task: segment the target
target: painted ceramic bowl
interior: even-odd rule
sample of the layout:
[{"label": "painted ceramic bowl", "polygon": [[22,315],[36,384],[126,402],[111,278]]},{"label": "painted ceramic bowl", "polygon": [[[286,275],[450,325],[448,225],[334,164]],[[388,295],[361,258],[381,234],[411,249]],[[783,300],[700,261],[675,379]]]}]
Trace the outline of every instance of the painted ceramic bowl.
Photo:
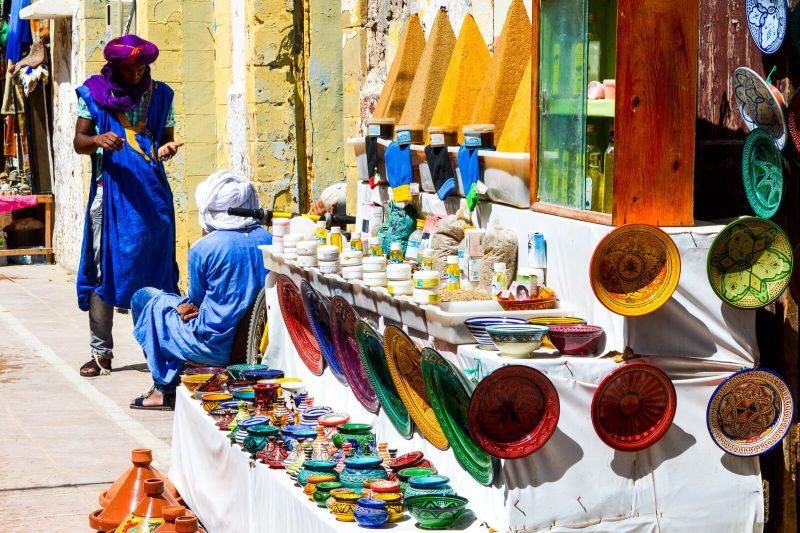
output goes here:
[{"label": "painted ceramic bowl", "polygon": [[[584,319],[576,317],[537,317],[528,320],[529,324],[542,326],[561,325],[566,325],[585,324],[586,322]],[[543,340],[542,346],[546,348],[555,348],[547,335]]]},{"label": "painted ceramic bowl", "polygon": [[424,529],[437,529],[446,528],[452,525],[464,512],[468,503],[468,499],[458,496],[450,495],[446,496],[432,495],[424,495],[406,499],[405,504],[410,513],[418,521],[418,526]]},{"label": "painted ceramic bowl", "polygon": [[[357,502],[361,498],[360,494],[353,492],[352,489],[335,489],[331,491],[332,502],[329,500],[329,508],[337,521],[350,522],[355,521],[354,512]],[[343,490],[350,490],[350,492],[343,492]]]},{"label": "painted ceramic bowl", "polygon": [[542,298],[522,300],[504,299],[498,298],[498,302],[505,311],[529,311],[536,310],[551,309],[555,307],[557,299],[553,297],[549,298]]},{"label": "painted ceramic bowl", "polygon": [[[232,396],[223,390],[202,391],[198,388],[199,389],[195,389],[194,394],[195,398],[202,401],[206,399],[207,397],[212,396],[223,394],[227,396]],[[227,399],[230,400],[232,397]]]},{"label": "painted ceramic bowl", "polygon": [[437,473],[436,469],[433,467],[421,467],[417,466],[403,469],[396,473],[400,486],[400,491],[405,493],[409,486],[409,480],[414,477],[433,475]]},{"label": "painted ceramic bowl", "polygon": [[438,475],[428,475],[426,476],[420,476],[409,478],[409,485],[405,492],[405,497],[410,498],[421,495],[451,495],[456,493],[449,484],[449,477]]},{"label": "painted ceramic bowl", "polygon": [[389,515],[386,502],[382,500],[370,498],[359,498],[353,512],[354,517],[359,526],[366,528],[378,528],[382,526],[388,521]]},{"label": "painted ceramic bowl", "polygon": [[368,480],[387,479],[388,475],[382,465],[383,459],[377,456],[356,456],[344,461],[345,467],[340,473],[340,481],[345,488],[350,488],[354,490],[361,490],[364,486],[364,481]]},{"label": "painted ceramic bowl", "polygon": [[495,316],[488,316],[484,317],[477,317],[468,319],[463,322],[477,343],[481,348],[495,350],[496,348],[493,343],[490,336],[486,330],[486,326],[493,326],[517,324],[526,324],[525,320],[520,318]]},{"label": "painted ceramic bowl", "polygon": [[313,494],[313,500],[317,506],[323,508],[327,507],[327,501],[330,497],[331,490],[337,489],[341,489],[342,487],[341,483],[334,481],[324,481],[316,484],[316,489]]},{"label": "painted ceramic bowl", "polygon": [[313,476],[319,476],[330,475],[334,476],[334,479],[338,479],[338,475],[335,470],[337,463],[333,461],[319,460],[310,460],[304,462],[302,468],[298,473],[297,482],[302,487],[304,488],[309,478]]},{"label": "painted ceramic bowl", "polygon": [[255,400],[255,393],[251,385],[247,387],[241,387],[229,388],[230,391],[234,399],[241,400],[253,403]]},{"label": "painted ceramic bowl", "polygon": [[284,371],[277,369],[257,369],[241,372],[242,376],[246,379],[255,381],[267,379],[278,379],[284,377]]},{"label": "painted ceramic bowl", "polygon": [[209,380],[215,374],[195,374],[193,375],[182,375],[181,380],[182,384],[191,392],[193,392],[202,384]]},{"label": "painted ceramic bowl", "polygon": [[350,417],[348,414],[341,412],[332,412],[322,416],[317,420],[320,425],[327,428],[335,428],[350,421]]},{"label": "painted ceramic bowl", "polygon": [[187,367],[183,372],[183,376],[206,375],[212,375],[220,373],[225,373],[227,369],[220,367],[216,367],[204,366],[202,367]]},{"label": "painted ceramic bowl", "polygon": [[537,349],[541,346],[544,337],[548,332],[548,327],[544,326],[538,326],[527,324],[514,325],[488,326],[486,329],[492,341],[502,354],[509,357],[522,358],[528,357],[530,353]]},{"label": "painted ceramic bowl", "polygon": [[389,513],[388,521],[391,523],[402,521],[404,517],[404,512],[403,495],[399,492],[373,492],[372,495],[373,498],[385,501],[387,505],[387,509]]},{"label": "painted ceramic bowl", "polygon": [[270,368],[266,365],[254,364],[238,364],[227,367],[227,372],[231,379],[236,381],[249,380],[243,373],[255,370],[267,370]]},{"label": "painted ceramic bowl", "polygon": [[221,409],[221,402],[232,400],[232,396],[230,394],[222,393],[213,393],[205,395],[202,401],[203,407],[206,412],[210,412],[216,410]]},{"label": "painted ceramic bowl", "polygon": [[325,482],[336,482],[336,479],[334,475],[326,474],[324,475],[315,475],[309,477],[303,491],[310,501],[314,501],[314,494],[317,489],[317,484]]},{"label": "painted ceramic bowl", "polygon": [[375,433],[372,431],[372,427],[370,424],[358,423],[346,423],[340,425],[336,434],[333,438],[333,443],[337,448],[341,448],[342,444],[349,439],[355,439],[361,447],[376,439]]},{"label": "painted ceramic bowl", "polygon": [[603,333],[603,328],[597,326],[575,324],[577,325],[554,325],[550,326],[548,336],[553,345],[563,355],[584,355],[593,353],[596,348]]}]

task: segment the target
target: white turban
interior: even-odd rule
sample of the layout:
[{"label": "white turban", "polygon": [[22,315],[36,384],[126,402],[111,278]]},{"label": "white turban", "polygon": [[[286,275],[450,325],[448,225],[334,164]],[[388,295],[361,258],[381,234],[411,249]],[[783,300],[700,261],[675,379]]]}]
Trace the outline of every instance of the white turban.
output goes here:
[{"label": "white turban", "polygon": [[238,230],[257,223],[256,219],[229,215],[226,211],[230,208],[240,208],[255,209],[259,207],[258,197],[252,183],[245,177],[227,169],[216,172],[199,184],[196,190],[195,197],[199,212],[199,224],[207,232],[218,230]]},{"label": "white turban", "polygon": [[346,211],[346,183],[340,183],[329,186],[319,195],[327,211],[333,206],[335,210],[335,214],[344,214]]}]

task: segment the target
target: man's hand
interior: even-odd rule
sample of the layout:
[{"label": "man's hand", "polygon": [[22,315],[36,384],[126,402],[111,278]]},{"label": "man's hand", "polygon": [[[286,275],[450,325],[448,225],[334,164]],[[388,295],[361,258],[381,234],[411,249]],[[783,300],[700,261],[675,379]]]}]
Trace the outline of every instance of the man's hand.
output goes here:
[{"label": "man's hand", "polygon": [[109,132],[102,134],[94,136],[94,142],[96,146],[112,152],[119,151],[123,147],[125,140],[121,138],[116,134],[112,132]]},{"label": "man's hand", "polygon": [[184,323],[188,322],[190,320],[199,316],[199,308],[190,302],[181,304],[177,307],[177,311]]},{"label": "man's hand", "polygon": [[179,141],[172,141],[166,143],[159,148],[158,152],[158,156],[161,161],[165,161],[170,159],[177,154],[179,148],[183,146],[185,142]]}]

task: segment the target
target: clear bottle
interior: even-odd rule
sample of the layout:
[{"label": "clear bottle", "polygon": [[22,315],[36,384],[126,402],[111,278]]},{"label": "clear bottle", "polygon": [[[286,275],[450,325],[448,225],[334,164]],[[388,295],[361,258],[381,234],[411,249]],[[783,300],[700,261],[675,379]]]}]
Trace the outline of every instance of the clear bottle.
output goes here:
[{"label": "clear bottle", "polygon": [[371,237],[369,243],[370,243],[369,250],[369,255],[373,257],[384,256],[383,251],[381,238],[377,237]]},{"label": "clear bottle", "polygon": [[341,254],[343,247],[343,238],[341,232],[341,228],[337,226],[331,227],[330,238],[330,245],[336,246]]},{"label": "clear bottle", "polygon": [[364,250],[361,234],[360,232],[352,232],[350,242],[350,250],[353,251],[363,252],[363,248]]},{"label": "clear bottle", "polygon": [[423,256],[421,264],[421,270],[428,270],[432,271],[434,268],[434,250],[430,248],[426,248],[423,252]]},{"label": "clear bottle", "polygon": [[587,73],[588,77],[587,82],[600,81],[601,41],[597,26],[597,14],[591,11],[588,15],[588,33],[587,37],[588,47],[588,62]]},{"label": "clear bottle", "polygon": [[604,157],[603,171],[605,178],[604,185],[602,209],[604,213],[611,213],[613,204],[613,189],[614,167],[614,131],[612,127],[609,134],[609,144],[605,152]]},{"label": "clear bottle", "polygon": [[460,289],[461,270],[459,266],[459,260],[458,256],[448,256],[447,261],[447,267],[445,271],[445,288],[449,290],[456,290]]},{"label": "clear bottle", "polygon": [[[603,198],[605,183],[604,175],[600,167],[600,153],[591,153],[587,179],[587,210],[601,211],[603,206]],[[589,190],[588,183],[591,183],[591,190]]]},{"label": "clear bottle", "polygon": [[316,227],[315,236],[317,242],[319,246],[327,245],[328,235],[327,227],[326,226],[326,222],[321,220],[316,223]]},{"label": "clear bottle", "polygon": [[497,299],[502,292],[508,288],[508,282],[505,263],[494,263],[493,269],[492,286],[492,296]]},{"label": "clear bottle", "polygon": [[405,254],[405,259],[411,261],[417,261],[421,248],[423,233],[423,229],[426,221],[420,219],[416,221],[416,230],[410,235]]},{"label": "clear bottle", "polygon": [[392,264],[398,264],[403,263],[403,259],[402,246],[400,242],[392,242],[390,246],[389,263]]}]

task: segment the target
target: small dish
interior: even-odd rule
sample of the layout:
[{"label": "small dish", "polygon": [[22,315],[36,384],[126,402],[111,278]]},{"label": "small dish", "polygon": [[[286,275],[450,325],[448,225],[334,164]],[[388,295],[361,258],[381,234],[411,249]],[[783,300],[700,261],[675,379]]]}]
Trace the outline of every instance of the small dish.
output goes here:
[{"label": "small dish", "polygon": [[554,308],[558,298],[552,297],[550,298],[542,298],[522,300],[504,299],[498,298],[498,302],[504,311],[527,311],[549,309]]},{"label": "small dish", "polygon": [[541,346],[544,337],[548,332],[549,327],[543,326],[537,326],[528,324],[512,325],[494,326],[488,326],[486,330],[495,346],[500,350],[503,355],[516,358],[525,358]]},{"label": "small dish", "polygon": [[468,503],[467,499],[463,497],[451,495],[423,495],[405,499],[405,504],[411,515],[417,520],[419,528],[426,529],[440,529],[447,528],[453,524],[464,512]]},{"label": "small dish", "polygon": [[465,320],[464,324],[477,343],[479,348],[484,349],[497,350],[486,330],[487,326],[507,325],[516,324],[526,324],[525,320],[520,318],[495,316],[486,316],[484,317],[476,317]]},{"label": "small dish", "polygon": [[576,324],[574,325],[553,325],[549,327],[548,337],[556,349],[563,355],[586,355],[592,353],[596,348],[603,333],[603,327],[583,324]]}]

